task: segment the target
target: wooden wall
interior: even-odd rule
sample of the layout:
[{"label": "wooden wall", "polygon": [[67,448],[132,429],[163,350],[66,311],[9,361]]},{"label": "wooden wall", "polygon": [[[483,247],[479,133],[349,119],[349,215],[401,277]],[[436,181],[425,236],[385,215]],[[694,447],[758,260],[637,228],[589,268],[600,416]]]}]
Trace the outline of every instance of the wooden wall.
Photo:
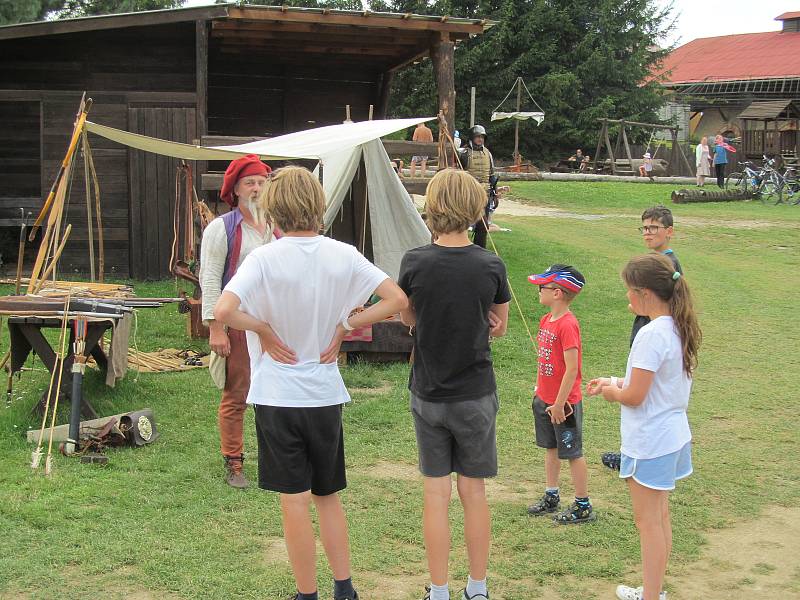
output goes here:
[{"label": "wooden wall", "polygon": [[[0,239],[18,240],[18,208],[23,205],[36,214],[64,156],[82,91],[94,100],[89,119],[108,126],[188,142],[207,133],[219,135],[249,135],[267,137],[340,122],[345,119],[345,105],[350,103],[353,120],[366,120],[370,103],[378,109],[380,72],[355,66],[322,69],[312,63],[281,64],[266,52],[225,53],[212,36],[208,49],[207,132],[199,121],[193,129],[191,119],[202,120],[202,87],[198,88],[203,69],[197,67],[196,23],[191,22],[6,40],[0,40],[0,196]],[[168,276],[167,241],[171,241],[175,161],[152,158],[90,134],[101,190],[107,275],[152,279]],[[67,217],[73,226],[71,238],[60,263],[61,274],[88,273],[88,239],[82,155],[77,154]],[[15,250],[5,266],[15,261]]]},{"label": "wooden wall", "polygon": [[345,105],[351,104],[351,119],[367,120],[369,104],[378,105],[378,73],[354,69],[324,70],[310,66],[302,67],[278,64],[267,54],[229,54],[221,52],[212,37],[209,50],[208,103],[209,135],[246,135],[269,137],[342,122],[345,117]]},{"label": "wooden wall", "polygon": [[[0,173],[10,170],[17,173],[16,186],[24,179],[26,188],[14,190],[0,185],[0,209],[18,208],[17,193],[26,192],[30,208],[36,215],[64,156],[82,92],[94,100],[88,119],[116,128],[129,129],[129,110],[151,107],[194,108],[196,100],[195,75],[194,23],[164,25],[0,41],[0,112],[17,132],[14,136],[39,136],[21,145],[0,136],[0,148]],[[107,273],[113,276],[137,276],[139,264],[129,252],[131,238],[144,239],[145,232],[132,228],[129,214],[133,200],[128,172],[128,149],[90,134],[90,141],[100,182]],[[60,262],[61,274],[88,273],[88,229],[85,204],[83,156],[77,153],[70,200],[67,210],[68,221],[73,225],[71,237]],[[171,217],[167,223],[148,221],[142,227],[171,231]],[[32,111],[38,112],[39,131],[34,133]],[[26,107],[23,113],[8,118],[9,112],[17,113],[20,103]],[[9,161],[28,160],[27,165],[18,165]],[[32,162],[37,153],[41,158],[38,166]],[[191,141],[192,136],[178,141]]]}]

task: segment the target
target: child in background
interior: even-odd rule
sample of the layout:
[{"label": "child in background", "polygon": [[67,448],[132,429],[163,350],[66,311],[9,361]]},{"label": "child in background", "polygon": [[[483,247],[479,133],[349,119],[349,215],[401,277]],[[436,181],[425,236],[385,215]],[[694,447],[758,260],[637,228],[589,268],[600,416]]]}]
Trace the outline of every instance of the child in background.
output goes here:
[{"label": "child in background", "polygon": [[647,151],[643,156],[642,164],[639,167],[639,172],[640,176],[649,178],[652,183],[654,180],[652,173],[653,167],[651,154]]},{"label": "child in background", "polygon": [[582,450],[581,364],[582,356],[579,322],[570,310],[570,304],[585,285],[585,277],[573,267],[556,263],[543,273],[529,276],[529,282],[539,286],[539,302],[552,310],[541,319],[537,336],[538,348],[538,372],[533,407],[536,441],[538,446],[546,449],[545,464],[546,486],[544,495],[538,502],[528,507],[528,513],[537,516],[557,512],[560,503],[559,480],[561,460],[568,460],[576,498],[570,507],[557,514],[554,520],[561,524],[581,523],[594,520],[595,516],[588,496],[588,469]]},{"label": "child in background", "polygon": [[[681,265],[670,244],[674,232],[673,228],[674,220],[670,209],[660,205],[647,208],[641,216],[642,226],[638,229],[643,238],[646,247],[652,251],[665,255],[671,260],[676,271],[683,274]],[[606,452],[601,455],[602,464],[613,470],[619,470],[620,462],[620,454],[616,452]],[[650,320],[646,315],[635,315],[629,344],[632,346],[637,334]]]},{"label": "child in background", "polygon": [[640,536],[643,576],[643,587],[617,586],[616,595],[621,600],[666,600],[666,592],[661,591],[672,544],[672,532],[669,511],[669,495],[676,481],[692,474],[690,430],[687,409],[701,335],[688,286],[671,261],[663,255],[649,254],[630,260],[622,274],[631,308],[639,315],[647,316],[650,320],[637,334],[630,352],[624,379],[615,377],[592,379],[587,388],[587,395],[603,395],[607,401],[621,403],[621,460],[620,477],[627,480],[632,502],[635,522]]}]

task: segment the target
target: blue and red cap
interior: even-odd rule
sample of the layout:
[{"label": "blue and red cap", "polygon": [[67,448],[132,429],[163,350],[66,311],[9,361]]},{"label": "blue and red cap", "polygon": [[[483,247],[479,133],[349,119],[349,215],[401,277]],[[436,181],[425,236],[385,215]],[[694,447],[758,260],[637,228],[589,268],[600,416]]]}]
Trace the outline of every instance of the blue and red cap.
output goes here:
[{"label": "blue and red cap", "polygon": [[580,292],[586,283],[584,276],[576,269],[570,265],[558,264],[554,264],[544,272],[540,274],[529,275],[528,280],[532,284],[541,286],[552,283],[576,294]]}]

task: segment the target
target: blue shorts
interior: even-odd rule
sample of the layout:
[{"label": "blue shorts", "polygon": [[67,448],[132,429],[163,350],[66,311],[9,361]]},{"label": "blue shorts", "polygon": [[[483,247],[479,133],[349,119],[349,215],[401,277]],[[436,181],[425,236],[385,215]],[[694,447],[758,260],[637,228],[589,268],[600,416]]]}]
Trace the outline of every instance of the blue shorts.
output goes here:
[{"label": "blue shorts", "polygon": [[693,471],[691,456],[691,442],[687,442],[680,450],[666,455],[650,459],[635,459],[621,453],[620,470],[620,478],[626,479],[631,477],[642,486],[657,490],[674,490],[676,480],[688,477]]}]

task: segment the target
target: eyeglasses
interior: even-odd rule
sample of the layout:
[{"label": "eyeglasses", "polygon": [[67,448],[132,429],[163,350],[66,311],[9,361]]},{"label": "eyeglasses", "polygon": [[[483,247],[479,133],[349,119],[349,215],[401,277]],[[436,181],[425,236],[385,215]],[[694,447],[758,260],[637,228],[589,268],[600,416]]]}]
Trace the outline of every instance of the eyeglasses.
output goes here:
[{"label": "eyeglasses", "polygon": [[659,229],[666,229],[666,227],[659,225],[649,225],[645,226],[638,227],[639,234],[649,233],[647,234],[653,234],[657,233]]}]

